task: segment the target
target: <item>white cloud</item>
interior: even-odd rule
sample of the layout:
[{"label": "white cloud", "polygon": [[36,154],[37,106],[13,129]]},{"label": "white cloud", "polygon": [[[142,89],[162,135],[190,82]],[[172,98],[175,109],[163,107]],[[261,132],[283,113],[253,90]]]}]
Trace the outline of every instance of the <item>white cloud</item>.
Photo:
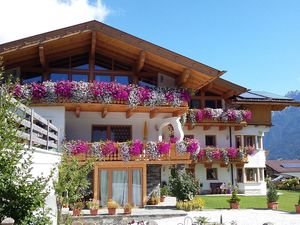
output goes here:
[{"label": "white cloud", "polygon": [[89,0],[1,0],[0,5],[1,10],[0,17],[0,43],[11,41],[30,36],[49,31],[65,27],[92,20],[104,21],[109,12],[108,8],[103,4],[102,0],[94,0],[92,4]]}]

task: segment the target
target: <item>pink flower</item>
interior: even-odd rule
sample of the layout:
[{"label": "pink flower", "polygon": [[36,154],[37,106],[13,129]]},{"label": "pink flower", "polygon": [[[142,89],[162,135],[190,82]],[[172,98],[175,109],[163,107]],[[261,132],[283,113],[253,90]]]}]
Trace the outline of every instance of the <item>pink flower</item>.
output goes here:
[{"label": "pink flower", "polygon": [[198,154],[198,159],[202,159],[206,156],[206,152],[205,149],[201,149]]},{"label": "pink flower", "polygon": [[252,112],[248,110],[244,110],[246,111],[243,111],[242,115],[244,120],[248,122],[249,121],[252,119]]},{"label": "pink flower", "polygon": [[212,119],[212,110],[209,108],[205,108],[203,111],[204,115],[204,118],[209,120]]},{"label": "pink flower", "polygon": [[73,143],[72,143],[70,147],[71,147],[71,153],[75,155],[78,154],[85,154],[89,153],[89,147],[87,142],[83,141],[77,141]]},{"label": "pink flower", "polygon": [[202,110],[198,110],[196,113],[196,121],[198,122],[202,122],[204,118],[204,114]]},{"label": "pink flower", "polygon": [[17,84],[14,89],[14,95],[15,97],[20,98],[23,96],[22,91],[21,85]]},{"label": "pink flower", "polygon": [[233,147],[229,147],[227,150],[227,154],[229,158],[235,158],[237,156],[238,152],[238,150],[237,149]]},{"label": "pink flower", "polygon": [[215,149],[212,151],[212,155],[213,159],[219,160],[221,157],[221,151],[219,149]]},{"label": "pink flower", "polygon": [[117,151],[117,147],[116,149],[114,142],[110,141],[107,141],[107,142],[103,144],[101,150],[102,150],[102,154],[105,156],[108,156],[115,153]]},{"label": "pink flower", "polygon": [[129,148],[129,150],[130,154],[136,156],[136,155],[140,155],[142,152],[144,146],[142,142],[143,141],[141,141],[137,139],[138,140],[134,140]]},{"label": "pink flower", "polygon": [[196,139],[186,139],[187,145],[187,152],[192,153],[190,154],[194,154],[199,150],[200,146],[199,141]]},{"label": "pink flower", "polygon": [[165,142],[159,142],[157,146],[158,148],[159,153],[162,154],[168,154],[170,150],[170,144]]},{"label": "pink flower", "polygon": [[175,143],[180,139],[177,137],[174,136],[170,137],[170,143]]},{"label": "pink flower", "polygon": [[72,96],[72,92],[74,87],[74,83],[73,83],[69,81],[60,81],[56,83],[55,88],[55,93],[62,97],[69,98],[73,97]]},{"label": "pink flower", "polygon": [[237,117],[235,110],[231,109],[228,109],[226,113],[229,121],[235,121]]},{"label": "pink flower", "polygon": [[33,83],[31,84],[32,94],[34,98],[36,98],[40,99],[44,97],[46,94],[46,87],[42,84],[37,83]]},{"label": "pink flower", "polygon": [[182,101],[186,102],[190,101],[190,96],[188,92],[189,91],[183,90],[182,90],[180,94],[182,96],[180,96]]}]

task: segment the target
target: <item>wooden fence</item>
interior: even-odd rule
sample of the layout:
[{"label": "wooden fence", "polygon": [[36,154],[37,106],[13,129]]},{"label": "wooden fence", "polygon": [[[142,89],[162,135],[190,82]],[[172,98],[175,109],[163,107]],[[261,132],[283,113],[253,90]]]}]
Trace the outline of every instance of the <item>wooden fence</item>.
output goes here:
[{"label": "wooden fence", "polygon": [[44,118],[23,104],[18,102],[14,99],[11,100],[16,103],[18,108],[15,118],[20,124],[20,129],[18,132],[21,138],[25,140],[28,144],[29,148],[33,147],[37,147],[43,149],[49,150],[50,149],[55,149],[57,150],[59,146],[58,129],[57,127],[53,125],[50,121]]}]

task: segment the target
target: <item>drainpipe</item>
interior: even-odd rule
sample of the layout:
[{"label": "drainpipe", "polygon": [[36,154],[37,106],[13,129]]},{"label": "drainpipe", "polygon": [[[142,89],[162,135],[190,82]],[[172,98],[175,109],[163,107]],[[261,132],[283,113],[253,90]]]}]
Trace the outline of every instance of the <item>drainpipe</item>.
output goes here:
[{"label": "drainpipe", "polygon": [[[233,168],[233,164],[231,162],[230,166],[231,170],[231,182],[233,186],[235,185],[234,182]],[[232,128],[233,127],[229,126],[229,133],[230,143],[230,147],[232,147]]]}]

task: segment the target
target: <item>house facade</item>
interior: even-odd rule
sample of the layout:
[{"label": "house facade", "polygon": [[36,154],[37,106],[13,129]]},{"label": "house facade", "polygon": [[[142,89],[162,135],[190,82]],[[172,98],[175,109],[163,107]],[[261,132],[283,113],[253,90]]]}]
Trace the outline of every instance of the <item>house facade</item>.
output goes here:
[{"label": "house facade", "polygon": [[[225,72],[208,66],[96,21],[84,23],[0,45],[0,54],[3,58],[6,74],[11,74],[21,82],[14,90],[16,97],[31,100],[31,108],[58,127],[60,144],[82,160],[92,157],[97,157],[90,179],[92,183],[92,197],[99,200],[104,206],[110,197],[122,204],[128,202],[137,206],[144,206],[149,195],[161,184],[168,183],[172,169],[184,168],[192,173],[199,182],[199,193],[221,193],[230,185],[238,185],[240,193],[253,194],[266,194],[264,174],[266,156],[263,144],[264,135],[272,125],[271,116],[272,111],[277,111],[291,105],[297,106],[300,104],[291,99],[262,92],[253,92],[219,77]],[[222,183],[225,189],[219,190]]]}]

